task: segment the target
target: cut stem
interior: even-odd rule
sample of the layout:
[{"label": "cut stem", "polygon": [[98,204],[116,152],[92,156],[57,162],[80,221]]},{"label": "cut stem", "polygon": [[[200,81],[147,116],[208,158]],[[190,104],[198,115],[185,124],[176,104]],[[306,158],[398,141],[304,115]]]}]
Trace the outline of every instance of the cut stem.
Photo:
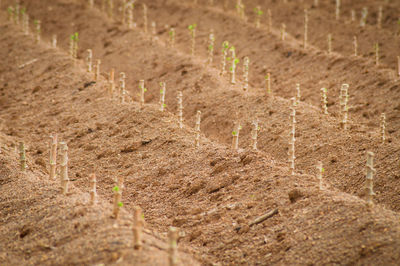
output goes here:
[{"label": "cut stem", "polygon": [[68,148],[66,143],[64,142],[60,142],[61,154],[62,158],[61,169],[61,175],[60,177],[62,193],[65,195],[68,193],[69,178],[68,175]]},{"label": "cut stem", "polygon": [[51,141],[50,154],[50,180],[54,180],[56,177],[56,169],[57,151],[58,138],[57,134],[54,134],[54,135],[50,137]]},{"label": "cut stem", "polygon": [[201,131],[200,127],[201,119],[201,112],[202,111],[198,110],[196,116],[195,133],[196,131],[195,140],[195,146],[197,149],[200,145],[200,137]]}]

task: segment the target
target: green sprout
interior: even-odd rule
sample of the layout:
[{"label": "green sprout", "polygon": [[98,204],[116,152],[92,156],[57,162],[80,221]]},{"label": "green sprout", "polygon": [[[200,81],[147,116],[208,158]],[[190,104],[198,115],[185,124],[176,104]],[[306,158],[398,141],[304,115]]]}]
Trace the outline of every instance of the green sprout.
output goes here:
[{"label": "green sprout", "polygon": [[325,171],[324,167],[323,169],[322,167],[321,172],[324,173]]},{"label": "green sprout", "polygon": [[191,24],[193,25],[189,25],[188,28],[191,32],[192,31],[197,27],[197,24]]},{"label": "green sprout", "polygon": [[38,20],[34,20],[34,24],[37,25],[39,24],[39,21]]},{"label": "green sprout", "polygon": [[115,192],[119,192],[119,190],[120,190],[118,186],[115,186],[115,188],[114,186],[112,190]]},{"label": "green sprout", "polygon": [[269,75],[268,74],[264,77],[266,79],[264,80],[269,80]]},{"label": "green sprout", "polygon": [[21,12],[22,15],[24,15],[26,11],[26,8],[22,8],[20,12]]},{"label": "green sprout", "polygon": [[213,50],[214,46],[210,44],[208,47],[209,50]]},{"label": "green sprout", "polygon": [[162,89],[160,89],[160,94],[163,94],[164,90]]},{"label": "green sprout", "polygon": [[222,45],[223,49],[222,50],[224,53],[229,47],[229,42],[228,41],[224,41]]},{"label": "green sprout", "polygon": [[13,14],[14,9],[12,7],[8,7],[7,10],[10,15]]},{"label": "green sprout", "polygon": [[163,106],[166,107],[166,104],[164,102]]},{"label": "green sprout", "polygon": [[263,15],[263,11],[262,10],[258,8],[254,8],[254,12],[259,16]]},{"label": "green sprout", "polygon": [[118,206],[121,207],[123,207],[123,203],[122,202],[118,202]]},{"label": "green sprout", "polygon": [[237,136],[237,131],[233,131],[232,134],[233,136]]}]

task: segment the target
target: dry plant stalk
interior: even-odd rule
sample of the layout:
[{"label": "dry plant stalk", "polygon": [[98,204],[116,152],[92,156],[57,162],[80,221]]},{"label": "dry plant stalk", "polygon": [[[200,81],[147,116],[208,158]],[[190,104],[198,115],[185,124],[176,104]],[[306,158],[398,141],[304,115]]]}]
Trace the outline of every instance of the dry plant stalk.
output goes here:
[{"label": "dry plant stalk", "polygon": [[245,57],[243,63],[243,90],[246,91],[248,90],[249,84],[249,67],[250,61],[248,57]]},{"label": "dry plant stalk", "polygon": [[257,6],[254,10],[256,14],[256,28],[259,29],[260,27],[261,16],[263,15],[263,11],[262,11],[260,6]]},{"label": "dry plant stalk", "polygon": [[381,6],[379,6],[377,21],[377,25],[378,29],[381,29],[382,27],[382,23],[383,11],[383,7]]},{"label": "dry plant stalk", "polygon": [[296,85],[296,103],[295,101],[296,106],[300,103],[301,97],[300,85],[298,82]]},{"label": "dry plant stalk", "polygon": [[319,5],[319,0],[314,0],[314,7],[318,7]]},{"label": "dry plant stalk", "polygon": [[55,135],[50,136],[51,141],[50,146],[50,180],[54,180],[56,177],[56,169],[57,151],[58,138],[57,134],[53,134]]},{"label": "dry plant stalk", "polygon": [[385,113],[382,113],[381,116],[381,121],[380,125],[381,131],[381,138],[382,144],[384,144],[386,140],[386,117]]},{"label": "dry plant stalk", "polygon": [[368,11],[367,7],[364,7],[362,10],[361,14],[361,18],[360,25],[361,27],[365,27],[367,19]]},{"label": "dry plant stalk", "polygon": [[352,9],[351,12],[351,21],[354,22],[356,21],[356,13],[354,9]]},{"label": "dry plant stalk", "polygon": [[339,20],[340,18],[340,7],[341,3],[340,0],[336,0],[336,7],[335,14],[336,20]]},{"label": "dry plant stalk", "polygon": [[94,7],[94,0],[89,0],[89,7],[92,8]]},{"label": "dry plant stalk", "polygon": [[94,205],[96,204],[97,200],[96,181],[96,176],[93,172],[89,177],[90,187],[90,192],[89,190],[90,195],[90,199],[89,204],[93,206]]},{"label": "dry plant stalk", "polygon": [[308,10],[306,9],[304,9],[304,37],[303,46],[305,50],[307,48],[308,34]]},{"label": "dry plant stalk", "polygon": [[292,99],[291,97],[291,108],[290,106],[291,111],[290,116],[291,124],[291,128],[289,134],[289,147],[288,152],[289,160],[288,158],[289,163],[290,173],[292,175],[294,175],[295,171],[295,136],[296,116],[296,108],[295,110],[296,104],[296,100],[294,96]]},{"label": "dry plant stalk", "polygon": [[148,10],[146,4],[143,4],[143,13],[144,29],[144,33],[147,34],[148,32],[148,15],[147,17]]},{"label": "dry plant stalk", "polygon": [[176,33],[174,28],[172,26],[169,31],[169,46],[172,48],[174,48],[175,44],[175,37]]},{"label": "dry plant stalk", "polygon": [[221,70],[220,75],[223,76],[226,72],[226,63],[227,55],[229,47],[229,43],[228,41],[224,41],[222,45],[222,55],[221,66]]},{"label": "dry plant stalk", "polygon": [[121,13],[121,21],[124,26],[126,23],[127,4],[126,1],[128,0],[122,0],[121,7],[122,5],[121,11],[122,15]]},{"label": "dry plant stalk", "polygon": [[233,135],[232,142],[232,149],[236,151],[238,150],[239,140],[239,135],[241,128],[239,121],[234,123],[234,128],[232,132],[232,137]]},{"label": "dry plant stalk", "polygon": [[76,60],[78,57],[78,48],[79,36],[77,32],[75,32],[74,34],[73,53],[73,58]]},{"label": "dry plant stalk", "polygon": [[328,54],[331,54],[332,52],[332,34],[329,33],[328,36]]},{"label": "dry plant stalk", "polygon": [[178,91],[177,99],[178,101],[178,117],[179,127],[182,128],[183,128],[183,95],[182,91]]},{"label": "dry plant stalk", "polygon": [[230,59],[232,62],[232,64],[230,68],[231,78],[231,84],[236,84],[236,65],[238,64],[239,60],[236,56],[235,47],[233,46],[228,50],[231,52],[231,56]]},{"label": "dry plant stalk", "polygon": [[91,49],[87,49],[87,53],[88,53],[86,60],[87,70],[88,73],[91,73],[93,71],[92,66],[92,61],[93,53]]},{"label": "dry plant stalk", "polygon": [[34,23],[36,27],[36,43],[39,43],[41,40],[41,21],[39,20],[34,20]]},{"label": "dry plant stalk", "polygon": [[151,32],[153,36],[153,39],[155,37],[157,32],[156,31],[156,22],[154,21],[152,21],[151,26]]},{"label": "dry plant stalk", "polygon": [[272,14],[270,9],[268,9],[267,12],[268,25],[267,32],[270,33],[271,33],[272,29]]},{"label": "dry plant stalk", "polygon": [[196,116],[195,133],[196,131],[195,140],[195,146],[197,149],[200,145],[200,137],[201,131],[200,127],[201,119],[201,112],[202,111],[198,110]]},{"label": "dry plant stalk", "polygon": [[22,18],[22,26],[24,33],[24,35],[28,35],[29,33],[29,15],[24,12],[23,11]]},{"label": "dry plant stalk", "polygon": [[68,148],[66,143],[64,142],[60,142],[61,154],[62,158],[60,174],[60,175],[61,186],[62,192],[65,196],[68,192],[69,179],[68,174]]},{"label": "dry plant stalk", "polygon": [[146,87],[145,89],[144,80],[141,80],[139,81],[140,97],[140,103],[141,107],[144,107],[145,99],[144,94],[145,96],[145,92],[147,91]]},{"label": "dry plant stalk", "polygon": [[115,70],[112,68],[110,71],[108,82],[108,91],[110,98],[114,98],[115,86],[115,78],[114,80],[115,74]]},{"label": "dry plant stalk", "polygon": [[169,266],[176,266],[178,265],[177,250],[178,232],[177,228],[173,227],[170,227],[169,230],[168,234],[169,242],[169,251],[168,249],[169,257]]},{"label": "dry plant stalk", "polygon": [[328,110],[327,105],[328,104],[327,97],[327,89],[325,88],[321,88],[322,96],[322,108],[324,112],[324,114],[328,114]]},{"label": "dry plant stalk", "polygon": [[19,147],[20,163],[21,171],[25,172],[27,167],[26,159],[25,146],[23,142],[21,142],[19,143]]},{"label": "dry plant stalk", "polygon": [[95,67],[94,78],[96,82],[99,81],[100,75],[100,70],[101,60],[99,59],[97,59],[97,63]]},{"label": "dry plant stalk", "polygon": [[366,188],[365,186],[366,192],[366,201],[368,205],[372,205],[373,203],[373,197],[375,194],[373,190],[373,179],[375,172],[376,174],[376,169],[373,168],[374,153],[372,152],[367,152],[366,174]]},{"label": "dry plant stalk", "polygon": [[354,52],[354,56],[356,56],[357,58],[358,54],[358,43],[357,36],[354,36],[353,40]]},{"label": "dry plant stalk", "polygon": [[114,194],[113,214],[113,218],[117,219],[119,218],[120,210],[120,209],[123,205],[123,203],[121,201],[122,197],[123,181],[123,177],[120,177],[119,176],[117,185],[113,188]]},{"label": "dry plant stalk", "polygon": [[323,165],[321,161],[319,161],[317,166],[318,174],[317,172],[317,177],[319,181],[319,189],[322,190],[323,188],[323,176],[324,170]]},{"label": "dry plant stalk", "polygon": [[135,208],[134,206],[133,225],[133,245],[135,250],[140,250],[142,247],[142,230],[144,225],[144,221],[141,208],[137,206]]},{"label": "dry plant stalk", "polygon": [[191,40],[191,55],[194,56],[195,54],[195,44],[196,30],[196,26],[198,25],[194,24],[191,24],[193,25],[189,25],[188,28],[190,32]]},{"label": "dry plant stalk", "polygon": [[251,146],[253,150],[257,150],[257,142],[259,127],[259,123],[258,119],[256,119],[252,122],[253,128],[251,134]]},{"label": "dry plant stalk", "polygon": [[342,129],[346,130],[347,129],[348,111],[348,101],[349,97],[348,92],[349,85],[347,84],[343,84],[340,90],[340,94],[339,98],[340,104],[340,111],[342,118],[342,120],[340,124]]},{"label": "dry plant stalk", "polygon": [[119,87],[119,91],[120,103],[125,103],[126,89],[125,91],[126,84],[125,79],[126,81],[126,74],[124,72],[120,72]]},{"label": "dry plant stalk", "polygon": [[162,112],[163,112],[166,105],[165,102],[166,87],[166,83],[164,82],[160,82],[161,89],[160,90],[160,99],[159,104],[160,102],[160,109],[158,109]]},{"label": "dry plant stalk", "polygon": [[271,92],[271,77],[270,73],[267,73],[266,77],[265,75],[266,90],[267,94],[271,94],[272,90]]},{"label": "dry plant stalk", "polygon": [[375,55],[375,65],[378,66],[379,66],[379,43],[377,43],[374,45]]},{"label": "dry plant stalk", "polygon": [[208,46],[208,53],[207,64],[208,66],[212,65],[213,60],[214,48],[214,44],[215,40],[214,31],[212,28],[210,31]]},{"label": "dry plant stalk", "polygon": [[53,48],[57,48],[57,35],[53,34],[55,35],[52,35],[52,46]]},{"label": "dry plant stalk", "polygon": [[134,5],[133,3],[129,3],[126,8],[127,8],[127,13],[128,27],[129,29],[133,29],[134,27],[134,18],[133,13]]},{"label": "dry plant stalk", "polygon": [[286,36],[286,24],[282,23],[281,26],[281,40],[284,41]]},{"label": "dry plant stalk", "polygon": [[400,56],[397,56],[398,65],[397,63],[398,67],[398,75],[400,78]]}]

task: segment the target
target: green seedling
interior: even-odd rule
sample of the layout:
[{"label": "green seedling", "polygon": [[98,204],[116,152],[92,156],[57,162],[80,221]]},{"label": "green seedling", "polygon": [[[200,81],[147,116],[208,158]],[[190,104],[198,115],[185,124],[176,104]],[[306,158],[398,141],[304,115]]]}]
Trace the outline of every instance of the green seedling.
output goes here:
[{"label": "green seedling", "polygon": [[176,33],[174,28],[172,26],[169,31],[169,44],[171,48],[172,46],[172,49],[175,45],[175,37]]},{"label": "green seedling", "polygon": [[232,148],[235,152],[236,151],[238,150],[239,140],[239,135],[241,128],[239,122],[235,122],[233,131],[232,132],[232,137],[233,135],[232,142]]},{"label": "green seedling", "polygon": [[7,9],[8,15],[8,20],[11,21],[13,20],[14,16],[14,8],[11,6],[10,5]]},{"label": "green seedling", "polygon": [[261,16],[263,15],[263,11],[261,10],[260,6],[256,6],[258,7],[254,8],[254,11],[256,15],[256,28],[260,28],[260,26]]},{"label": "green seedling", "polygon": [[230,68],[231,78],[231,84],[235,84],[236,82],[236,67],[239,62],[239,59],[237,58],[236,57],[235,47],[233,45],[229,50],[231,52],[231,56],[232,57],[228,58],[228,61],[232,61],[232,64]]},{"label": "green seedling", "polygon": [[221,70],[220,75],[223,76],[226,72],[226,67],[227,55],[229,47],[229,43],[228,41],[224,41],[222,44],[222,53]]},{"label": "green seedling", "polygon": [[119,176],[117,185],[113,187],[114,197],[114,202],[113,217],[116,219],[120,218],[119,217],[120,209],[123,205],[122,200],[121,202],[122,195],[123,181],[123,177],[120,177]]},{"label": "green seedling", "polygon": [[193,25],[189,25],[188,27],[191,37],[191,43],[192,41],[191,50],[191,55],[194,56],[195,54],[195,42],[196,30],[197,24],[191,24]]},{"label": "green seedling", "polygon": [[249,84],[249,69],[250,59],[247,57],[244,58],[243,67],[243,90],[246,91],[248,90]]}]

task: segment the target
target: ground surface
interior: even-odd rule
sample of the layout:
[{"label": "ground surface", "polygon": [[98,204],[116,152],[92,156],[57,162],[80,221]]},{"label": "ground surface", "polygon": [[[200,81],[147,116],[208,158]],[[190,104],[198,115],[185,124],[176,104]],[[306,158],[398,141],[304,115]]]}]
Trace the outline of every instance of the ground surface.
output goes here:
[{"label": "ground surface", "polygon": [[[142,1],[135,5],[134,17],[138,26],[132,31],[120,22],[120,4],[116,0],[114,19],[101,12],[101,1],[96,1],[96,9],[89,8],[85,1],[69,0],[20,1],[31,17],[42,21],[42,42],[36,45],[32,35],[25,36],[19,27],[8,21],[3,11],[0,26],[0,82],[1,204],[1,224],[0,261],[6,264],[56,264],[102,263],[158,265],[167,263],[166,231],[171,224],[181,231],[179,243],[181,264],[261,265],[276,264],[351,264],[394,265],[400,261],[400,169],[399,165],[400,93],[396,55],[400,53],[396,24],[400,5],[392,1],[384,5],[382,29],[376,27],[376,11],[379,5],[372,1],[351,1],[343,3],[341,20],[334,19],[335,1],[323,2],[317,8],[311,4],[315,1],[305,1],[300,5],[293,2],[246,0],[247,22],[239,18],[231,1],[225,10],[222,0],[212,6],[201,0],[196,4],[178,1]],[[72,189],[67,197],[59,194],[58,181],[48,181],[48,136],[54,132],[68,143]],[[301,101],[297,107],[296,142],[296,175],[290,175],[287,162],[290,98],[296,95],[295,83],[301,83]],[[226,39],[235,46],[240,59],[237,84],[231,86],[228,75],[220,77],[221,43]],[[107,78],[111,67],[127,74],[127,90],[133,98],[133,103],[122,104],[107,95]],[[143,208],[146,223],[145,248],[140,252],[132,250],[131,215],[134,206]],[[375,152],[375,206],[366,206],[364,199],[366,151]],[[350,85],[349,130],[339,128],[338,95],[342,82]],[[125,176],[122,219],[117,222],[111,219],[112,189],[118,176]],[[86,49],[93,49],[94,57],[102,60],[101,80],[93,83],[93,74],[85,72]],[[88,177],[92,172],[98,176],[99,203],[95,208],[88,206]],[[265,14],[260,29],[255,29],[253,7],[272,10],[272,32],[268,34]],[[19,171],[15,144],[23,140],[27,147],[28,171],[24,174]],[[358,18],[363,5],[371,11],[365,29],[350,21],[350,9],[356,9]],[[79,32],[79,61],[74,63],[68,56],[69,34]],[[216,37],[214,64],[206,68],[208,33],[213,29]],[[304,7],[310,9],[309,48],[302,49]],[[250,57],[250,91],[243,93],[242,64],[244,56]],[[250,151],[251,124],[257,117],[260,123],[258,151]],[[183,92],[185,126],[181,130],[177,124],[177,91]],[[240,121],[243,128],[240,132],[239,151],[230,150],[234,121]],[[195,117],[198,110],[202,111],[200,148],[194,148],[194,131]],[[190,56],[190,41],[187,25],[197,23],[196,56]],[[167,83],[166,112],[159,112],[159,84],[162,80]],[[387,115],[387,141],[381,145],[379,124],[382,111]],[[319,190],[315,175],[318,160],[324,164],[324,190]],[[321,109],[320,87],[327,87],[329,115],[324,115]],[[138,102],[138,81],[145,79],[147,90],[143,109]],[[148,5],[149,34],[143,33],[142,2]],[[381,66],[375,66],[372,47],[377,40],[381,45]],[[262,223],[249,226],[251,221],[274,209],[277,213]],[[168,47],[168,30],[171,25],[176,29],[176,47]],[[326,53],[326,36],[329,32],[334,35],[334,54]],[[267,71],[272,74],[272,94],[266,94],[264,80]],[[351,42],[354,35],[359,37],[359,58],[352,55]],[[280,23],[287,24],[288,35],[285,41],[280,41]],[[55,33],[58,38],[58,49],[51,48],[49,43]],[[151,21],[157,22],[156,35],[151,34]],[[3,1],[2,10],[10,3]],[[25,66],[32,59],[38,60]]]}]

